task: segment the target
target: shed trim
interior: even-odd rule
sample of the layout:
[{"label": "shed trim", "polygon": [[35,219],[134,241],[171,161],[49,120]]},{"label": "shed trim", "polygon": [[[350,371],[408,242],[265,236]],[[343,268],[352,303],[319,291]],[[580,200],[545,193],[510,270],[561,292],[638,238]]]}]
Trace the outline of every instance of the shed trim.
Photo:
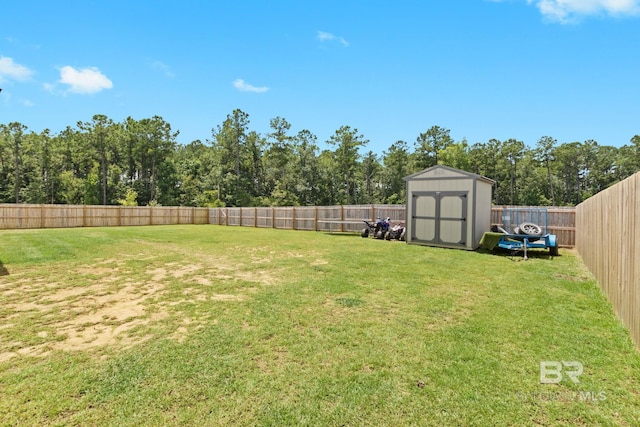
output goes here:
[{"label": "shed trim", "polygon": [[[407,176],[402,179],[405,181],[430,180],[437,180],[444,179],[448,180],[459,179],[469,179],[480,180],[494,185],[495,181],[489,178],[480,175],[446,166],[442,165],[436,165],[423,170]],[[420,178],[419,176],[423,174],[437,169],[442,169],[450,171],[463,176],[450,177],[428,177]]]}]

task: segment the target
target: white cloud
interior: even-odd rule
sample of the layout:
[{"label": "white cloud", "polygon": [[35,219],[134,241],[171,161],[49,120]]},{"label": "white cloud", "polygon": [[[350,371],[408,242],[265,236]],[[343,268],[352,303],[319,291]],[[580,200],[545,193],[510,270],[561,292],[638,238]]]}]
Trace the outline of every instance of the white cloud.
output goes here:
[{"label": "white cloud", "polygon": [[161,61],[153,61],[150,65],[152,69],[161,71],[167,78],[175,78],[175,74],[171,71],[170,67]]},{"label": "white cloud", "polygon": [[247,83],[242,79],[236,79],[233,83],[234,87],[241,91],[248,92],[262,93],[267,91],[270,89],[267,87],[257,87]]},{"label": "white cloud", "polygon": [[349,44],[343,37],[334,35],[334,34],[326,32],[320,31],[318,31],[318,33],[317,38],[322,42],[331,42],[336,41],[343,45],[344,46],[349,46]]},{"label": "white cloud", "polygon": [[30,69],[22,65],[14,63],[13,59],[8,57],[0,57],[0,81],[12,80],[19,81],[24,81],[29,79],[33,73]]},{"label": "white cloud", "polygon": [[613,16],[636,15],[640,14],[640,0],[526,0],[530,4],[534,3],[546,19],[563,23],[570,22],[582,16],[594,15],[604,13]]},{"label": "white cloud", "polygon": [[60,74],[60,83],[69,85],[69,92],[81,94],[87,94],[96,93],[105,89],[110,89],[114,86],[111,80],[110,80],[95,67],[79,69],[69,66],[61,67]]}]

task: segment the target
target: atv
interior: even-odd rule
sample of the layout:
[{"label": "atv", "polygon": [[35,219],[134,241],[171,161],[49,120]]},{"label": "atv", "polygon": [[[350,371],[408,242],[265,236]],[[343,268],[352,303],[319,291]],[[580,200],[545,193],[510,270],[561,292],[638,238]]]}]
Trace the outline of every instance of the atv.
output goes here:
[{"label": "atv", "polygon": [[388,241],[394,239],[402,241],[406,241],[406,228],[404,222],[400,222],[392,227],[388,228],[390,229],[385,233],[384,239]]},{"label": "atv", "polygon": [[375,222],[366,220],[363,222],[368,226],[361,230],[361,235],[364,239],[371,235],[377,239],[383,239],[389,230],[390,226],[390,218],[382,219],[378,218]]}]

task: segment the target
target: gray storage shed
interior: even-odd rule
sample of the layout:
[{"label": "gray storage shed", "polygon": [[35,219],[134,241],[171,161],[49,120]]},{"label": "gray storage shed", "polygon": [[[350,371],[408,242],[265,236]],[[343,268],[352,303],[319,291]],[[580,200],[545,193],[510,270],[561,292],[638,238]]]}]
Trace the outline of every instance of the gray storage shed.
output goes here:
[{"label": "gray storage shed", "polygon": [[492,190],[495,181],[482,176],[445,166],[437,165],[406,177],[407,202],[406,223],[407,230],[406,239],[407,243],[473,250],[477,248],[484,233],[490,230]]}]

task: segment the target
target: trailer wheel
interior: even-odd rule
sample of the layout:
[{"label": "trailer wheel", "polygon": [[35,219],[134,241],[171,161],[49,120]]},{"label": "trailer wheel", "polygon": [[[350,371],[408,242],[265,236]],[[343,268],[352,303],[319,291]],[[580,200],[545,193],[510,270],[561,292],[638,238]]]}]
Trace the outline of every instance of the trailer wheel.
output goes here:
[{"label": "trailer wheel", "polygon": [[520,235],[521,234],[525,234],[531,236],[539,236],[543,233],[541,227],[533,223],[529,223],[525,222],[526,223],[523,223],[518,226]]},{"label": "trailer wheel", "polygon": [[557,256],[559,255],[558,248],[557,246],[551,246],[549,250],[551,256]]}]

